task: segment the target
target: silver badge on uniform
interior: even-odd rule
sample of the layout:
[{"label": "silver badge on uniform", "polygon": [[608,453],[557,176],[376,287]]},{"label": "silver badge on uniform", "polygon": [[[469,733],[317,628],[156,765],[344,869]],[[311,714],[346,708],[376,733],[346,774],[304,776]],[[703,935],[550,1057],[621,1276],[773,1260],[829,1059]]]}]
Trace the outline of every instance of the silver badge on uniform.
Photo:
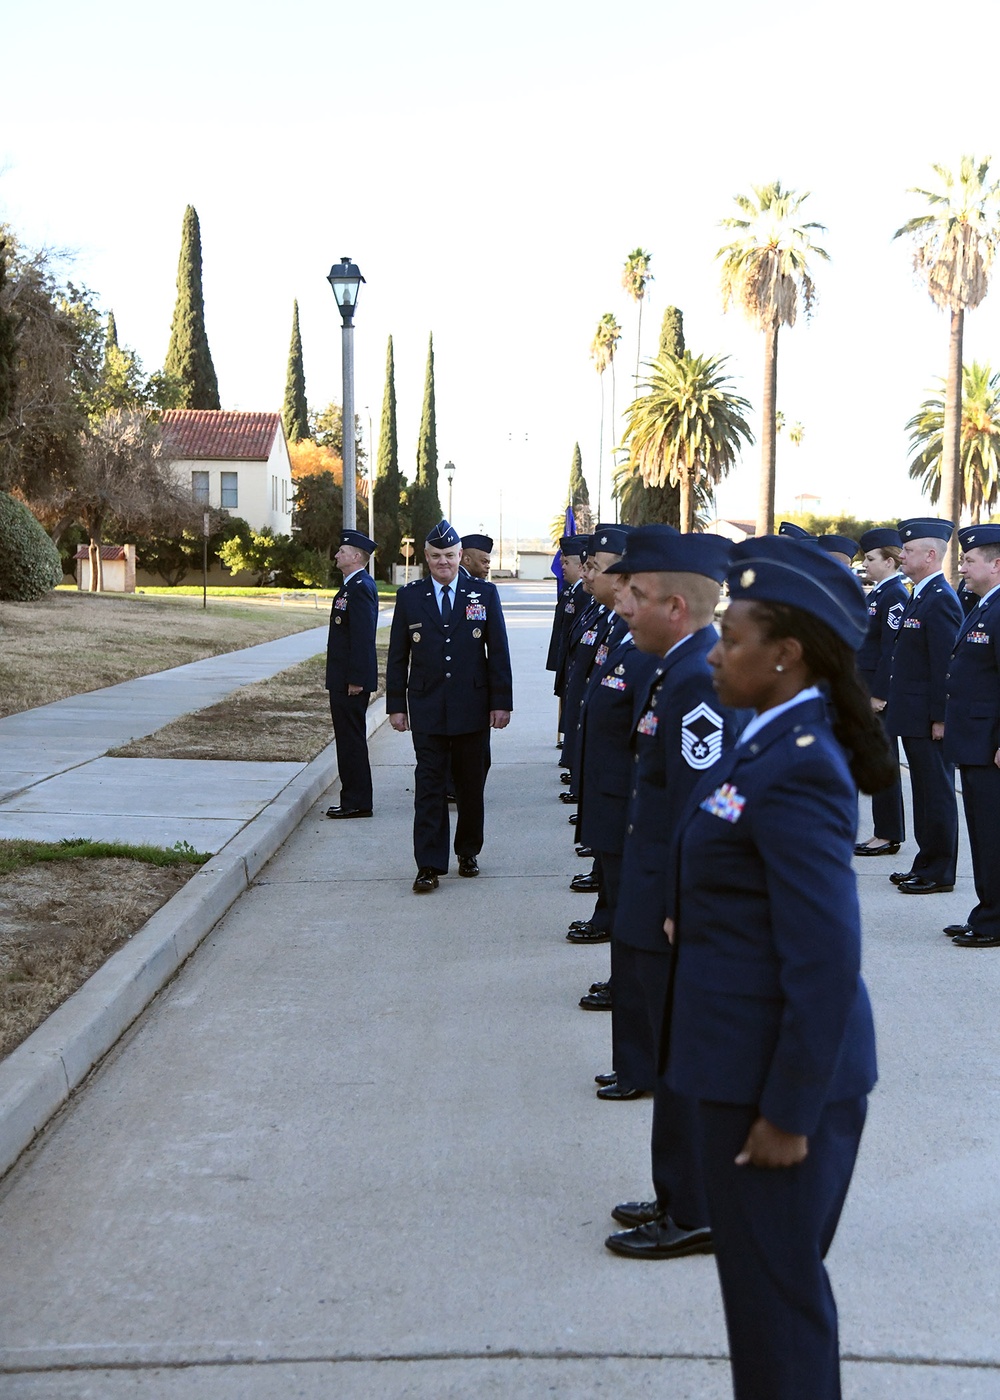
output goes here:
[{"label": "silver badge on uniform", "polygon": [[473,637],[477,639],[482,636],[482,630],[478,627],[473,629]]},{"label": "silver badge on uniform", "polygon": [[683,716],[681,734],[681,753],[688,765],[697,770],[703,770],[712,766],[722,754],[723,720],[707,703],[703,702]]}]

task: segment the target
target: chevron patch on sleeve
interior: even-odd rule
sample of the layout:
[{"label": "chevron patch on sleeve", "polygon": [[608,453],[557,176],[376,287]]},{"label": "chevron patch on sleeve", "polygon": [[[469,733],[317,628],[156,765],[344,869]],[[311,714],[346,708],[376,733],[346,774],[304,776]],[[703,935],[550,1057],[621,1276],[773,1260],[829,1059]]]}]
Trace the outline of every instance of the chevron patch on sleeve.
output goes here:
[{"label": "chevron patch on sleeve", "polygon": [[707,703],[703,702],[683,716],[681,731],[681,752],[686,764],[697,770],[704,770],[715,764],[721,755],[723,739],[723,719]]}]

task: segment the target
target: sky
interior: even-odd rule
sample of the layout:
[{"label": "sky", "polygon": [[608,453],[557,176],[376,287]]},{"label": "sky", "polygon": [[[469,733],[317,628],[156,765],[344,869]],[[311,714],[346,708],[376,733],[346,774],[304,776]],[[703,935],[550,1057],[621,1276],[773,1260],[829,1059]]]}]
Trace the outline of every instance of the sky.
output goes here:
[{"label": "sky", "polygon": [[[635,383],[637,310],[619,284],[627,253],[638,245],[650,251],[654,278],[643,310],[642,359],[654,355],[664,308],[680,306],[691,351],[727,355],[734,387],[757,407],[763,386],[763,337],[735,310],[723,314],[716,257],[735,195],[772,180],[810,195],[802,214],[825,225],[814,315],[779,335],[778,408],[805,429],[801,446],[779,437],[776,505],[780,517],[811,495],[818,511],[881,519],[931,512],[909,475],[906,423],[946,370],[947,322],[912,269],[912,247],[891,235],[924,204],[907,190],[932,182],[931,163],[955,167],[963,153],[1000,158],[995,97],[989,82],[957,76],[948,54],[995,44],[995,7],[973,0],[952,12],[916,0],[771,7],[754,0],[719,0],[711,6],[637,0],[618,11],[598,0],[366,0],[366,4],[193,0],[152,7],[114,0],[48,0],[5,16],[6,69],[0,99],[0,215],[26,244],[67,252],[66,275],[92,288],[148,371],[162,366],[169,336],[184,207],[193,203],[201,220],[207,329],[225,409],[279,410],[282,402],[294,297],[299,301],[309,406],[341,399],[340,322],[325,275],[346,254],[366,276],[355,318],[356,404],[364,431],[378,438],[388,335],[394,337],[400,466],[413,477],[429,334],[434,334],[439,462],[454,461],[453,517],[460,530],[542,537],[564,504],[573,445],[579,441],[592,500],[601,482],[604,518],[611,518],[611,451]],[[760,455],[754,444],[716,493],[720,516],[753,517]],[[1000,362],[1000,287],[966,321],[965,358]],[[604,375],[605,423],[601,449],[601,383],[588,352],[599,318],[611,310],[622,326],[614,386]]]}]

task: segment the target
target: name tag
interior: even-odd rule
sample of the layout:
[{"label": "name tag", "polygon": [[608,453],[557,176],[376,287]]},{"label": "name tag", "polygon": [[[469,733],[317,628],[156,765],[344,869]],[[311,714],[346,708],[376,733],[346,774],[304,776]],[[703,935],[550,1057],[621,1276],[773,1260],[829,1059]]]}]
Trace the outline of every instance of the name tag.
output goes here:
[{"label": "name tag", "polygon": [[617,675],[609,675],[602,678],[600,684],[605,687],[610,688],[616,691],[625,691],[627,688],[627,682]]},{"label": "name tag", "polygon": [[966,636],[966,640],[971,643],[988,644],[990,640],[989,634],[981,631],[971,631]]},{"label": "name tag", "polygon": [[656,734],[658,723],[658,718],[650,709],[640,719],[637,726],[637,732],[645,736],[652,736]]},{"label": "name tag", "polygon": [[700,809],[729,822],[734,823],[739,820],[745,805],[746,798],[738,792],[734,784],[726,783],[721,785],[707,798],[700,805]]},{"label": "name tag", "polygon": [[592,646],[596,643],[597,632],[596,628],[585,631],[582,635],[580,645]]},{"label": "name tag", "polygon": [[466,610],[466,616],[467,620],[478,621],[486,621],[486,606],[480,603],[468,604]]},{"label": "name tag", "polygon": [[607,646],[603,644],[599,646],[595,655],[595,665],[599,667],[605,663],[609,654],[609,650]]},{"label": "name tag", "polygon": [[340,597],[334,600],[334,608],[338,610],[346,610],[347,606],[347,597]]},{"label": "name tag", "polygon": [[903,619],[902,626],[904,630],[912,629],[915,630],[919,630],[922,625],[920,619],[913,617]]}]

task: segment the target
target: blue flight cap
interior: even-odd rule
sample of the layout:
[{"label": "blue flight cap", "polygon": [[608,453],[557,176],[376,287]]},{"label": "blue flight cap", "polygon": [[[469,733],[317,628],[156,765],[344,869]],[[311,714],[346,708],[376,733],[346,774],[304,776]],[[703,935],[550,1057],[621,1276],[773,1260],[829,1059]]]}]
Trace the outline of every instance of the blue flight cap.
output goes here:
[{"label": "blue flight cap", "polygon": [[475,549],[480,550],[486,553],[492,553],[494,545],[494,540],[490,537],[484,534],[469,534],[461,538],[460,542],[463,549]]},{"label": "blue flight cap", "polygon": [[668,525],[650,525],[634,528],[629,535],[623,557],[607,568],[606,573],[642,573],[649,572],[692,573],[712,578],[721,583],[725,577],[733,544],[730,540],[715,534],[681,534]]},{"label": "blue flight cap", "polygon": [[561,537],[560,544],[561,552],[572,557],[577,557],[582,560],[586,558],[591,535],[578,533],[573,535]]},{"label": "blue flight cap", "polygon": [[846,555],[849,559],[853,559],[858,552],[859,543],[848,537],[839,535],[824,535],[816,538],[816,542],[820,549],[827,553],[837,553]]},{"label": "blue flight cap", "polygon": [[898,530],[889,528],[874,528],[862,534],[859,543],[860,550],[865,553],[878,548],[893,547],[897,548],[901,547],[902,541]]},{"label": "blue flight cap", "polygon": [[868,622],[867,605],[864,592],[853,572],[807,541],[766,536],[747,540],[733,547],[727,580],[731,601],[773,602],[796,608],[819,620],[856,651],[865,639]]},{"label": "blue flight cap", "polygon": [[960,547],[963,552],[984,545],[1000,545],[1000,524],[981,524],[963,528],[958,531],[958,538]]},{"label": "blue flight cap", "polygon": [[359,531],[350,529],[342,529],[341,533],[340,544],[352,546],[371,555],[377,548],[376,543]]},{"label": "blue flight cap", "polygon": [[918,517],[900,521],[898,527],[902,542],[916,539],[929,538],[938,539],[945,542],[950,541],[954,527],[953,522],[943,519]]},{"label": "blue flight cap", "polygon": [[629,527],[618,524],[598,524],[594,530],[592,545],[592,553],[603,552],[621,555],[625,551],[627,538],[631,531]]},{"label": "blue flight cap", "polygon": [[796,524],[789,522],[781,522],[777,532],[779,536],[797,539],[815,539],[811,534],[802,527]]},{"label": "blue flight cap", "polygon": [[442,519],[430,532],[425,539],[425,544],[435,548],[445,549],[460,545],[460,538],[456,530],[446,519]]}]

